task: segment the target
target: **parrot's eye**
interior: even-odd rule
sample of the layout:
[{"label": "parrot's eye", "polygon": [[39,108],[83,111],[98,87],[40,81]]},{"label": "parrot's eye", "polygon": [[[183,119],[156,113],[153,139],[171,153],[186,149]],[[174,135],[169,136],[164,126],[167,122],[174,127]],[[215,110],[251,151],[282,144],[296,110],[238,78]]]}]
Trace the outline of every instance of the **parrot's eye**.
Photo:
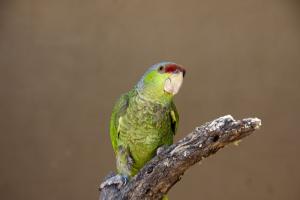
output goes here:
[{"label": "parrot's eye", "polygon": [[160,66],[158,69],[158,71],[159,73],[163,73],[164,71],[164,66]]}]

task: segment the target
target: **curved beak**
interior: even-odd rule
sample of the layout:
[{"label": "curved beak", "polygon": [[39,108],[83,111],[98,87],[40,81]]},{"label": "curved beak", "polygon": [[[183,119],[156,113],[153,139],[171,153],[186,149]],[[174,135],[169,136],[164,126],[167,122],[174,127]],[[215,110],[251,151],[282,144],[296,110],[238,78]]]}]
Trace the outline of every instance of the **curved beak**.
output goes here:
[{"label": "curved beak", "polygon": [[164,86],[164,91],[168,92],[169,93],[174,95],[178,93],[180,89],[183,82],[184,72],[180,71],[179,73],[175,73],[170,76],[170,77],[166,79]]}]

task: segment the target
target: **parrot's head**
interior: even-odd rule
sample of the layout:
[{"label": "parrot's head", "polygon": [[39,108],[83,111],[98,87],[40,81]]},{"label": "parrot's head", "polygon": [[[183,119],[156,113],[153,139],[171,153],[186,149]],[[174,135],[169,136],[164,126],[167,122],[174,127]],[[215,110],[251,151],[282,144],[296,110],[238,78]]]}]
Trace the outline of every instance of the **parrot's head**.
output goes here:
[{"label": "parrot's head", "polygon": [[137,89],[140,94],[146,98],[150,98],[154,100],[165,102],[171,99],[176,94],[177,94],[183,82],[183,79],[185,75],[185,69],[181,66],[175,63],[169,62],[162,62],[152,66],[148,69],[144,75],[140,80],[137,86]]}]

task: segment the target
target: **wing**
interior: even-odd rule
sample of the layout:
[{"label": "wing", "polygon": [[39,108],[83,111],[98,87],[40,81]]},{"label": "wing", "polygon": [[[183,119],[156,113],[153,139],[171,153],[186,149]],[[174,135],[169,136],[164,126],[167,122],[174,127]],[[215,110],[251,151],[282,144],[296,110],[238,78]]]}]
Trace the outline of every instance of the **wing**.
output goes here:
[{"label": "wing", "polygon": [[178,129],[179,119],[179,117],[178,112],[175,105],[173,101],[171,103],[171,109],[170,113],[171,117],[171,128],[174,135],[175,135]]},{"label": "wing", "polygon": [[114,107],[113,110],[110,121],[110,135],[113,148],[116,153],[118,146],[117,142],[118,138],[118,134],[119,120],[126,112],[128,106],[129,100],[129,93],[125,93],[127,94],[124,94],[119,98]]}]

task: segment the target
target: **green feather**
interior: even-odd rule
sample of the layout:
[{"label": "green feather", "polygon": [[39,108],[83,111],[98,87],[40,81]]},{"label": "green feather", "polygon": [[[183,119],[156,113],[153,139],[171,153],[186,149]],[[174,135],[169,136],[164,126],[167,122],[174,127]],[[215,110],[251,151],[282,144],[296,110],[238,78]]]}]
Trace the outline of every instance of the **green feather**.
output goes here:
[{"label": "green feather", "polygon": [[122,95],[116,103],[111,116],[110,127],[110,134],[112,145],[116,155],[118,173],[130,177],[134,176],[156,153],[156,150],[161,146],[173,144],[173,138],[178,128],[179,116],[175,105],[173,101],[173,96],[164,92],[163,87],[164,81],[167,77],[167,75],[158,73],[156,69],[154,69],[147,72],[136,87],[127,93]]}]

